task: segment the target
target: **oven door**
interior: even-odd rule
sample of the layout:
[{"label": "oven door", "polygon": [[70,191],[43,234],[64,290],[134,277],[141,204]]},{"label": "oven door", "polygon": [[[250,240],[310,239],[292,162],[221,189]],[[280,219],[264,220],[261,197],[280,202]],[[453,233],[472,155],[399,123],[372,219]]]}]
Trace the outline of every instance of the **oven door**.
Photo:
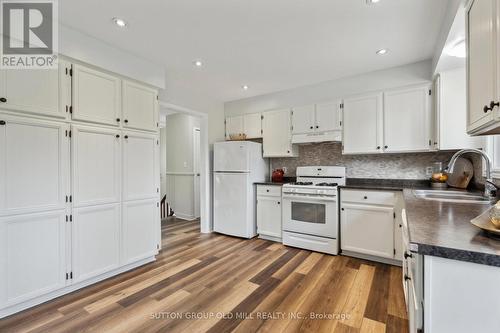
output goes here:
[{"label": "oven door", "polygon": [[338,228],[337,196],[312,196],[301,194],[295,194],[283,193],[283,230],[288,231],[330,238],[337,238]]}]

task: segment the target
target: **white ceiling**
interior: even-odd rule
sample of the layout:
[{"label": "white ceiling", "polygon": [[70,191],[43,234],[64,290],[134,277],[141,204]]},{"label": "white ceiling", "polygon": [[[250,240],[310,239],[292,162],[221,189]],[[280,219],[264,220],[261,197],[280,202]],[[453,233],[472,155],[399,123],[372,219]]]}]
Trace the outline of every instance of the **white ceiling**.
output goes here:
[{"label": "white ceiling", "polygon": [[[167,74],[167,87],[177,85],[220,101],[228,101],[296,87],[427,59],[432,57],[443,17],[449,0],[382,0],[376,5],[366,5],[366,0],[120,0],[60,0],[59,10],[62,23],[163,66]],[[127,28],[119,29],[111,23],[112,17],[123,17],[129,24]],[[390,48],[390,53],[382,58],[374,53],[381,48]],[[197,69],[191,62],[200,58],[205,65]],[[251,86],[247,92],[240,89],[243,83]]]}]

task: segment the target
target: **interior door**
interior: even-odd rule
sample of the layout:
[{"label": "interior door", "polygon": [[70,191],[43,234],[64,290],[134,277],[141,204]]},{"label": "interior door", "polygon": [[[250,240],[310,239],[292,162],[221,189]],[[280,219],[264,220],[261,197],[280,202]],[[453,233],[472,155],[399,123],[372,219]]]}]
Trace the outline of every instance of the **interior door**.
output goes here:
[{"label": "interior door", "polygon": [[384,151],[389,152],[430,150],[432,147],[432,141],[430,135],[430,126],[431,122],[430,113],[430,101],[429,96],[430,86],[427,86],[397,90],[384,93]]},{"label": "interior door", "polygon": [[279,110],[269,111],[263,113],[263,157],[277,157],[290,156],[293,154],[291,144],[291,113],[289,109],[283,109]]},{"label": "interior door", "polygon": [[65,210],[54,211],[31,214],[0,217],[0,307],[7,306],[22,302],[64,287],[66,283],[66,231]]},{"label": "interior door", "polygon": [[244,132],[244,117],[242,116],[234,116],[230,117],[226,117],[225,121],[226,135],[226,140],[230,140],[230,135],[236,135],[243,134]]},{"label": "interior door", "polygon": [[343,154],[369,153],[380,153],[382,149],[380,142],[380,138],[382,131],[382,94],[373,94],[344,99],[343,120]]},{"label": "interior door", "polygon": [[72,119],[77,120],[117,126],[121,123],[120,112],[121,107],[120,102],[120,92],[121,90],[119,78],[84,66],[75,64],[73,67],[73,87],[72,91],[73,107]]},{"label": "interior door", "polygon": [[65,101],[63,98],[63,86],[66,82],[65,77],[65,62],[60,61],[59,69],[38,70],[40,69],[25,69],[21,70],[15,69],[0,69],[0,97],[5,98],[5,102],[0,102],[0,108],[41,115],[62,118],[66,118]]},{"label": "interior door", "polygon": [[366,205],[342,204],[341,215],[341,249],[386,258],[393,258],[394,246],[394,219],[393,215],[394,211],[392,207],[383,207]]},{"label": "interior door", "polygon": [[123,200],[137,200],[141,199],[154,198],[159,195],[159,190],[157,182],[158,175],[156,162],[158,159],[156,154],[158,143],[157,135],[128,131],[123,131]]},{"label": "interior door", "polygon": [[341,120],[342,122],[341,113],[341,101],[337,101],[335,102],[320,104],[316,104],[316,131],[324,132],[329,131],[342,131]]},{"label": "interior door", "polygon": [[261,113],[255,113],[253,114],[245,114],[244,117],[244,133],[246,134],[247,138],[248,139],[261,138],[262,136],[262,124]]},{"label": "interior door", "polygon": [[241,237],[248,237],[247,226],[247,222],[249,218],[248,203],[250,194],[249,187],[249,175],[242,173],[214,173],[214,231],[230,235]]},{"label": "interior door", "polygon": [[[121,174],[121,134],[119,130],[95,127],[90,127],[78,125],[72,125],[72,163],[73,185],[73,205],[76,207],[119,202],[121,198],[120,194]],[[144,163],[153,163],[149,160],[144,160]]]},{"label": "interior door", "polygon": [[123,126],[127,128],[152,131],[156,131],[158,127],[158,119],[157,106],[158,102],[157,97],[157,90],[151,88],[134,82],[124,80],[123,83],[122,94],[123,102]]},{"label": "interior door", "polygon": [[100,205],[73,209],[72,236],[72,254],[73,282],[77,283],[104,273],[117,268],[120,266],[120,204]]},{"label": "interior door", "polygon": [[292,110],[292,134],[297,134],[314,133],[316,124],[315,119],[315,105],[307,105],[309,106],[295,107]]},{"label": "interior door", "polygon": [[145,200],[128,202],[123,203],[122,236],[121,246],[122,248],[122,265],[128,264],[153,256],[157,251],[157,227],[159,218],[157,203],[157,199],[149,199]]},{"label": "interior door", "polygon": [[0,115],[0,121],[4,124],[0,126],[0,215],[18,214],[39,211],[65,209],[65,197],[69,192],[68,188],[69,180],[69,140],[66,136],[69,126],[64,123],[45,121],[13,116]]}]

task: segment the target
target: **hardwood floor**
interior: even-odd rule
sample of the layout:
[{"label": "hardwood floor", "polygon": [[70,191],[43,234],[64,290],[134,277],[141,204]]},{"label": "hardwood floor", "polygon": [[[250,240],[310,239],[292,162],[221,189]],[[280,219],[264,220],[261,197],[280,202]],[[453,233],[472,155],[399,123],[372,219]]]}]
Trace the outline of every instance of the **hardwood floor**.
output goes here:
[{"label": "hardwood floor", "polygon": [[199,234],[199,223],[170,219],[162,223],[163,249],[155,262],[7,318],[0,320],[0,332],[218,332],[382,332],[407,333],[407,324],[400,268],[341,256],[332,256],[286,247],[280,244],[259,239],[245,240],[214,234]]}]

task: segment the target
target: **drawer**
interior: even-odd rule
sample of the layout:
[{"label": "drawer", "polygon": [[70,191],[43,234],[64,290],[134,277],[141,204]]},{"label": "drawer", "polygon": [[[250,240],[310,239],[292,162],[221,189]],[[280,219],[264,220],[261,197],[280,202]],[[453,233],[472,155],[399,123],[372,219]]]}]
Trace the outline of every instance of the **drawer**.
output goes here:
[{"label": "drawer", "polygon": [[355,190],[347,190],[343,189],[341,192],[341,202],[349,202],[363,204],[373,204],[391,206],[395,206],[395,193],[388,191],[377,191]]},{"label": "drawer", "polygon": [[274,196],[281,197],[282,186],[268,185],[257,185],[257,195],[260,196]]}]

